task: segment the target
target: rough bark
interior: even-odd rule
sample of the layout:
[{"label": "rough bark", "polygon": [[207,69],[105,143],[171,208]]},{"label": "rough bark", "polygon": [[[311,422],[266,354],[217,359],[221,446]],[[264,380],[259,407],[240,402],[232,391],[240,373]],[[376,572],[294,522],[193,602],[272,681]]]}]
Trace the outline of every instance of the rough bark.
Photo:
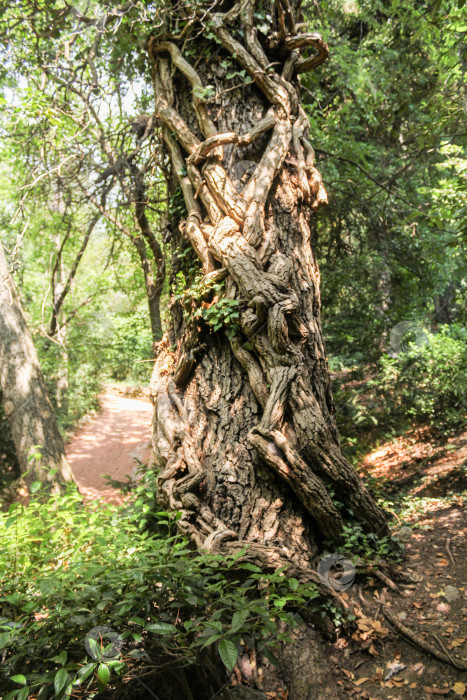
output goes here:
[{"label": "rough bark", "polygon": [[[173,246],[191,244],[204,274],[196,307],[211,308],[220,300],[209,284],[224,279],[223,297],[235,303],[240,315],[235,327],[216,329],[172,302],[172,326],[160,345],[150,388],[155,407],[153,442],[159,466],[159,497],[164,507],[183,512],[178,526],[203,550],[233,552],[248,545],[246,557],[263,567],[289,566],[295,575],[313,573],[322,541],[341,538],[344,522],[357,519],[369,531],[385,533],[385,516],[366,491],[357,474],[341,453],[320,321],[319,272],[311,247],[311,229],[316,211],[328,202],[326,192],[314,161],[308,120],[300,105],[299,73],[317,66],[327,57],[327,47],[319,35],[298,33],[299,12],[292,2],[266,3],[273,19],[270,36],[261,44],[254,28],[255,0],[244,0],[221,14],[203,10],[180,36],[152,37],[147,48],[153,67],[156,113],[188,215],[173,235]],[[252,78],[235,93],[226,77],[231,65]],[[199,43],[195,58],[188,60],[182,53],[191,31]],[[215,50],[200,38],[203,28],[216,37]],[[213,85],[217,95],[207,103],[205,85]],[[318,653],[315,642],[309,642],[310,658]],[[312,57],[301,54],[311,47]],[[176,258],[173,273],[181,267]]]},{"label": "rough bark", "polygon": [[333,669],[328,663],[323,664],[323,659],[327,655],[322,640],[316,630],[309,626],[300,625],[291,633],[292,641],[282,646],[279,662],[283,678],[287,685],[290,699],[305,700],[337,700],[338,696],[335,687],[332,673]]},{"label": "rough bark", "polygon": [[[27,326],[16,289],[8,267],[2,246],[0,242],[0,383],[3,395],[4,411],[10,423],[21,472],[29,485],[34,481],[40,481],[51,490],[58,491],[68,482],[73,480],[73,475],[66,458],[63,441],[57,426],[54,414],[33,342]],[[40,456],[29,460],[30,456],[40,454]]]}]

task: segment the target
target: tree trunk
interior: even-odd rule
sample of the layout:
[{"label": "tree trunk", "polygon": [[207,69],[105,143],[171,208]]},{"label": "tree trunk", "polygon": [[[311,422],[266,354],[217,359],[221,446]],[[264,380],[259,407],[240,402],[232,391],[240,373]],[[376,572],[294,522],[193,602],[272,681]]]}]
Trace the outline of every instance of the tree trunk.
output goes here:
[{"label": "tree trunk", "polygon": [[0,383],[3,394],[4,410],[9,420],[21,472],[28,484],[38,480],[54,491],[58,491],[69,481],[73,481],[73,475],[66,458],[63,441],[58,429],[34,345],[27,326],[16,289],[8,268],[3,249],[0,242]]},{"label": "tree trunk", "polygon": [[153,268],[155,265],[150,259],[146,243],[142,236],[136,235],[132,237],[132,242],[136,249],[140,258],[141,266],[144,276],[150,323],[153,342],[156,343],[160,341],[162,337],[162,326],[160,312],[160,299],[164,282],[160,283],[160,279],[158,275],[153,273]]},{"label": "tree trunk", "polygon": [[[153,442],[159,465],[159,497],[164,507],[182,511],[179,527],[206,551],[234,552],[248,545],[246,557],[263,567],[289,565],[295,572],[314,570],[323,540],[340,540],[346,521],[359,521],[368,531],[386,533],[385,516],[366,491],[357,474],[341,453],[320,321],[319,273],[309,239],[316,210],[328,201],[309,140],[309,123],[300,103],[298,73],[318,65],[327,57],[327,47],[318,34],[296,34],[295,25],[301,19],[291,3],[256,3],[252,0],[232,7],[226,14],[202,12],[190,27],[197,41],[186,43],[190,30],[182,36],[190,54],[183,56],[177,37],[167,38],[176,19],[168,18],[164,40],[152,37],[147,48],[153,64],[156,111],[172,166],[185,202],[187,217],[174,232],[172,243],[176,250],[190,242],[205,276],[172,305],[172,326],[160,346],[150,389],[155,405]],[[261,44],[255,32],[253,12],[270,5],[271,26],[268,39]],[[172,274],[184,272],[189,284],[194,274],[175,256]],[[244,83],[239,90],[232,90],[231,75]],[[318,53],[303,59],[300,51],[312,48]]]},{"label": "tree trunk", "polygon": [[136,241],[140,238],[135,236],[134,241],[140,255],[142,267],[144,272],[150,319],[153,340],[155,343],[160,341],[163,335],[160,311],[160,302],[165,280],[165,257],[161,246],[153,232],[146,213],[146,200],[144,178],[140,171],[134,174],[135,182],[134,193],[135,203],[135,215],[144,240],[144,250],[148,244],[153,259],[148,269]]}]

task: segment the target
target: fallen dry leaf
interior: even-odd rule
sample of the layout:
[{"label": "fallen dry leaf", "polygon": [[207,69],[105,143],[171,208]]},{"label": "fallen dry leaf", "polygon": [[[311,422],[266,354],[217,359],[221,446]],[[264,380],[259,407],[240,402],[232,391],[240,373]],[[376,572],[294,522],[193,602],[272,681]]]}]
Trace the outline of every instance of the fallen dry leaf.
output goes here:
[{"label": "fallen dry leaf", "polygon": [[354,682],[355,685],[359,686],[366,682],[370,680],[370,678],[368,677],[364,677],[354,681]]},{"label": "fallen dry leaf", "polygon": [[463,638],[454,639],[448,646],[450,647],[448,648],[453,648],[458,647],[463,645],[467,638],[467,637],[463,637]]},{"label": "fallen dry leaf", "polygon": [[450,605],[447,604],[443,602],[441,602],[436,606],[436,610],[440,612],[447,613],[449,612],[451,608]]},{"label": "fallen dry leaf", "polygon": [[462,682],[456,682],[452,687],[452,691],[457,694],[461,696],[465,694],[466,689],[466,685]]},{"label": "fallen dry leaf", "polygon": [[446,689],[432,688],[424,686],[424,688],[423,688],[426,693],[440,695],[445,695],[449,694],[450,690],[449,688]]}]

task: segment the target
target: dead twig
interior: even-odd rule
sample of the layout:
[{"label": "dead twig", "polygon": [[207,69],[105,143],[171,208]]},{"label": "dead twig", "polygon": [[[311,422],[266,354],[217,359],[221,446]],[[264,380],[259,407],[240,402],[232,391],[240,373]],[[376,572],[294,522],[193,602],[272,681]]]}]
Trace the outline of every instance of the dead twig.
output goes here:
[{"label": "dead twig", "polygon": [[356,670],[365,663],[371,660],[371,658],[367,658],[360,661],[354,666],[354,670]]},{"label": "dead twig", "polygon": [[447,538],[445,545],[445,548],[450,560],[453,565],[455,564],[455,562],[451,549],[450,544],[451,546],[451,538]]},{"label": "dead twig", "polygon": [[432,634],[433,638],[437,641],[442,650],[450,660],[452,665],[456,666],[456,663],[439,637],[435,634]]},{"label": "dead twig", "polygon": [[372,569],[371,572],[386,585],[392,590],[398,593],[400,593],[401,592],[399,588],[396,583],[392,581],[389,577],[378,569]]}]

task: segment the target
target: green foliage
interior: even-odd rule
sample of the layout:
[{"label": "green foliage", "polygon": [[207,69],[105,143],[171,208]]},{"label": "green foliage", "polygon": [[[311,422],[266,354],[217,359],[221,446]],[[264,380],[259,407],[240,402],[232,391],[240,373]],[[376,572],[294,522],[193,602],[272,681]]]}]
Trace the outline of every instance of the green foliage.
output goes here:
[{"label": "green foliage", "polygon": [[[54,405],[60,426],[66,431],[71,430],[82,416],[99,408],[98,396],[105,381],[112,380],[148,383],[151,369],[152,339],[148,324],[147,315],[141,310],[133,313],[123,312],[90,313],[81,318],[79,325],[71,327],[66,343],[66,355],[62,346],[40,337],[36,339],[42,370],[45,376],[50,396]],[[57,392],[57,386],[65,380],[64,392]]]},{"label": "green foliage", "polygon": [[[389,535],[380,537],[378,533],[366,532],[358,522],[352,522],[353,511],[347,508],[347,522],[343,525],[342,536],[342,544],[338,547],[338,552],[353,559],[354,563],[359,566],[377,563],[381,561],[386,562],[390,559],[399,559],[401,554],[401,546],[398,540]],[[327,490],[335,506],[340,510],[344,509],[344,504],[337,500],[333,486],[328,486]],[[372,492],[378,503],[384,508],[386,504],[380,494]],[[331,540],[324,542],[324,545],[334,549],[336,543]]]},{"label": "green foliage", "polygon": [[152,355],[152,340],[146,314],[141,312],[122,315],[114,317],[112,331],[104,348],[104,356],[103,361],[112,379],[121,380],[130,379],[147,383],[149,379],[149,375],[152,368],[150,362],[143,362],[150,359]]},{"label": "green foliage", "polygon": [[358,523],[353,523],[349,525],[344,525],[343,532],[343,538],[344,542],[339,551],[352,557],[358,565],[369,563],[376,564],[380,562],[386,563],[390,560],[397,560],[401,559],[401,544],[397,539],[391,536],[378,537],[376,533],[366,533]]},{"label": "green foliage", "polygon": [[455,325],[441,327],[439,333],[430,335],[427,343],[421,346],[412,345],[408,352],[400,354],[392,358],[386,355],[380,359],[381,375],[371,383],[387,403],[387,410],[395,422],[400,416],[417,423],[429,424],[436,433],[448,433],[463,427],[466,423],[467,369],[467,334],[464,328]]},{"label": "green foliage", "polygon": [[[205,279],[201,273],[196,274],[191,284],[187,286],[185,274],[180,271],[177,276],[177,285],[175,299],[181,302],[184,312],[185,319],[189,324],[201,319],[216,331],[224,327],[229,338],[236,333],[238,328],[238,320],[240,316],[240,301],[219,296],[224,292],[224,283]],[[179,257],[184,256],[183,252]]]},{"label": "green foliage", "polygon": [[225,327],[228,337],[234,336],[239,327],[237,322],[240,316],[239,306],[240,304],[239,300],[222,298],[217,301],[208,307],[195,309],[195,317],[200,317],[207,323],[212,326],[213,330],[216,331]]},{"label": "green foliage", "polygon": [[465,315],[465,227],[467,204],[464,174],[467,166],[464,131],[458,127],[465,117],[465,77],[464,18],[456,1],[431,4],[401,0],[394,3],[333,0],[318,12],[316,3],[307,15],[314,30],[321,31],[330,48],[330,58],[318,70],[303,76],[305,107],[309,116],[317,160],[331,203],[317,218],[317,247],[322,274],[323,321],[328,351],[346,366],[376,361],[384,350],[386,333],[402,318],[423,318],[428,324],[461,322]]},{"label": "green foliage", "polygon": [[439,333],[427,334],[423,344],[409,344],[405,350],[394,356],[384,354],[375,366],[357,367],[351,371],[341,370],[335,378],[333,391],[337,419],[344,449],[348,458],[355,462],[369,447],[380,439],[403,433],[417,425],[428,425],[434,437],[441,437],[462,430],[466,422],[467,368],[466,331],[461,325],[440,326]]},{"label": "green foliage", "polygon": [[[118,508],[97,503],[83,504],[77,491],[70,487],[65,495],[39,502],[32,497],[28,506],[14,504],[6,514],[0,514],[0,566],[4,574],[0,604],[0,646],[5,659],[2,668],[2,687],[18,698],[18,683],[31,692],[45,698],[46,689],[54,689],[57,698],[66,697],[79,688],[89,697],[109,684],[118,674],[126,674],[140,657],[158,664],[168,663],[173,669],[192,664],[202,664],[207,650],[217,650],[217,659],[231,670],[243,645],[272,648],[288,636],[277,629],[280,619],[292,627],[295,622],[294,610],[317,597],[317,589],[286,578],[281,571],[266,575],[256,566],[239,562],[238,555],[230,557],[194,552],[186,540],[170,533],[170,519],[176,517],[164,512],[150,513],[151,530],[147,529],[148,508],[153,502],[144,495],[153,490],[154,476],[137,492],[134,506]],[[120,643],[108,646],[109,638],[94,644],[88,634],[96,627],[112,628],[119,636]],[[86,654],[86,638],[92,654]]]}]

